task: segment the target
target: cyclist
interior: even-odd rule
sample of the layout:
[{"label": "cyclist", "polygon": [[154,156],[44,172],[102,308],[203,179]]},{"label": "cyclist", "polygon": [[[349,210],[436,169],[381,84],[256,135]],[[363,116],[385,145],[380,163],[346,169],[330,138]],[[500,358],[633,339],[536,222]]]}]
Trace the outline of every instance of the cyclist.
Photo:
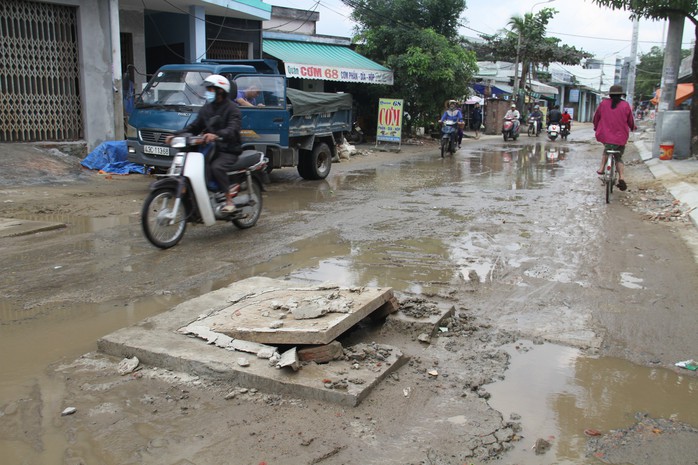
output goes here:
[{"label": "cyclist", "polygon": [[596,174],[602,175],[607,159],[607,150],[617,150],[616,159],[616,169],[618,173],[618,187],[622,192],[628,188],[624,178],[624,165],[622,161],[622,156],[629,137],[629,132],[636,130],[632,109],[628,103],[622,98],[626,95],[620,85],[612,85],[609,90],[609,97],[602,100],[594,115],[593,124],[597,141],[604,143],[604,150],[601,165]]}]

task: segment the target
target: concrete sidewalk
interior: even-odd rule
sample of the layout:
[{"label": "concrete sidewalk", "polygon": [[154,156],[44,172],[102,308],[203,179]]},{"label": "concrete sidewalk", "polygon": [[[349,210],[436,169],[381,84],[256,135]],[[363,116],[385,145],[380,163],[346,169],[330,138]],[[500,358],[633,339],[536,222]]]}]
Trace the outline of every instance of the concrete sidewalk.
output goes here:
[{"label": "concrete sidewalk", "polygon": [[641,158],[649,168],[654,177],[666,187],[673,197],[687,206],[690,218],[694,226],[698,228],[698,161],[694,158],[663,160],[652,157],[652,139],[638,138],[633,142],[639,153]]}]

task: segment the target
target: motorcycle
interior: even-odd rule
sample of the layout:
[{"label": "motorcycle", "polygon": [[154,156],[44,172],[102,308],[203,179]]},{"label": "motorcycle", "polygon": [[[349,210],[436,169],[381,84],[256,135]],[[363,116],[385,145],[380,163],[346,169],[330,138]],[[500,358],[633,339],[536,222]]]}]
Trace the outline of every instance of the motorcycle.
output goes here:
[{"label": "motorcycle", "polygon": [[520,130],[520,125],[516,125],[513,118],[504,118],[502,129],[502,132],[505,143],[509,137],[514,141],[518,138]]},{"label": "motorcycle", "polygon": [[554,141],[560,134],[560,125],[557,123],[553,123],[548,126],[547,130],[548,138],[552,141]]},{"label": "motorcycle", "polygon": [[442,126],[441,133],[442,131],[441,142],[441,156],[443,159],[446,151],[447,151],[451,154],[455,154],[456,148],[457,125],[456,121],[450,120],[445,120],[442,122]]},{"label": "motorcycle", "polygon": [[540,123],[538,119],[534,117],[530,117],[528,121],[528,130],[527,132],[529,137],[534,136],[538,136],[540,132]]},{"label": "motorcycle", "polygon": [[365,140],[365,136],[357,121],[352,123],[352,130],[348,133],[346,138],[349,143],[356,144],[362,144]]},{"label": "motorcycle", "polygon": [[226,193],[216,191],[217,187],[206,182],[205,175],[205,156],[199,148],[203,142],[203,138],[199,136],[184,135],[171,138],[170,146],[178,150],[167,173],[153,183],[142,207],[141,224],[146,238],[155,246],[164,249],[175,246],[183,237],[187,223],[202,223],[207,226],[213,226],[217,220],[230,221],[239,229],[246,229],[255,225],[261,213],[263,184],[267,179],[266,168],[268,161],[262,152],[251,150],[242,151],[229,174],[232,190],[239,189],[232,199],[236,210],[229,212],[221,211],[226,203]]},{"label": "motorcycle", "polygon": [[570,132],[570,128],[569,123],[561,123],[560,126],[560,135],[561,139],[566,140]]}]

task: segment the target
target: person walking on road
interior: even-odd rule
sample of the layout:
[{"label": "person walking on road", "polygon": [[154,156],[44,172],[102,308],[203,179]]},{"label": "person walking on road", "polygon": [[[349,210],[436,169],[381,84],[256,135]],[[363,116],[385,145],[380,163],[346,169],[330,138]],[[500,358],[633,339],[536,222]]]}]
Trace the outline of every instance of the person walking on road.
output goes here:
[{"label": "person walking on road", "polygon": [[475,139],[479,139],[480,137],[479,133],[482,122],[482,110],[479,103],[475,103],[474,107],[471,113],[471,129],[473,129],[475,133]]},{"label": "person walking on road", "polygon": [[593,125],[597,141],[605,145],[600,168],[596,172],[601,176],[608,156],[606,150],[620,151],[616,156],[616,164],[618,175],[618,188],[622,191],[627,190],[627,184],[624,179],[624,165],[622,161],[622,156],[629,137],[629,132],[636,130],[632,108],[623,98],[626,95],[620,85],[612,85],[609,90],[609,97],[602,100],[593,117]]}]

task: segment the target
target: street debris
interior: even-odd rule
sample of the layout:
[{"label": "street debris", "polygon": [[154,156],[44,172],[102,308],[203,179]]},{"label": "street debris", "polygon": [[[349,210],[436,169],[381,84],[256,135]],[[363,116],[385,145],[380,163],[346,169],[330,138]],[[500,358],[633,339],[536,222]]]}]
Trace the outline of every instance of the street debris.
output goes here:
[{"label": "street debris", "polygon": [[691,360],[682,361],[678,362],[675,363],[675,366],[687,369],[691,371],[695,371],[698,370],[698,362],[695,362],[697,361],[691,359]]},{"label": "street debris", "polygon": [[77,411],[78,410],[74,407],[67,407],[61,412],[61,416],[66,416],[75,414]]},{"label": "street debris", "polygon": [[135,356],[131,358],[126,358],[121,361],[118,367],[118,372],[120,375],[124,375],[132,373],[139,365],[139,359]]}]

